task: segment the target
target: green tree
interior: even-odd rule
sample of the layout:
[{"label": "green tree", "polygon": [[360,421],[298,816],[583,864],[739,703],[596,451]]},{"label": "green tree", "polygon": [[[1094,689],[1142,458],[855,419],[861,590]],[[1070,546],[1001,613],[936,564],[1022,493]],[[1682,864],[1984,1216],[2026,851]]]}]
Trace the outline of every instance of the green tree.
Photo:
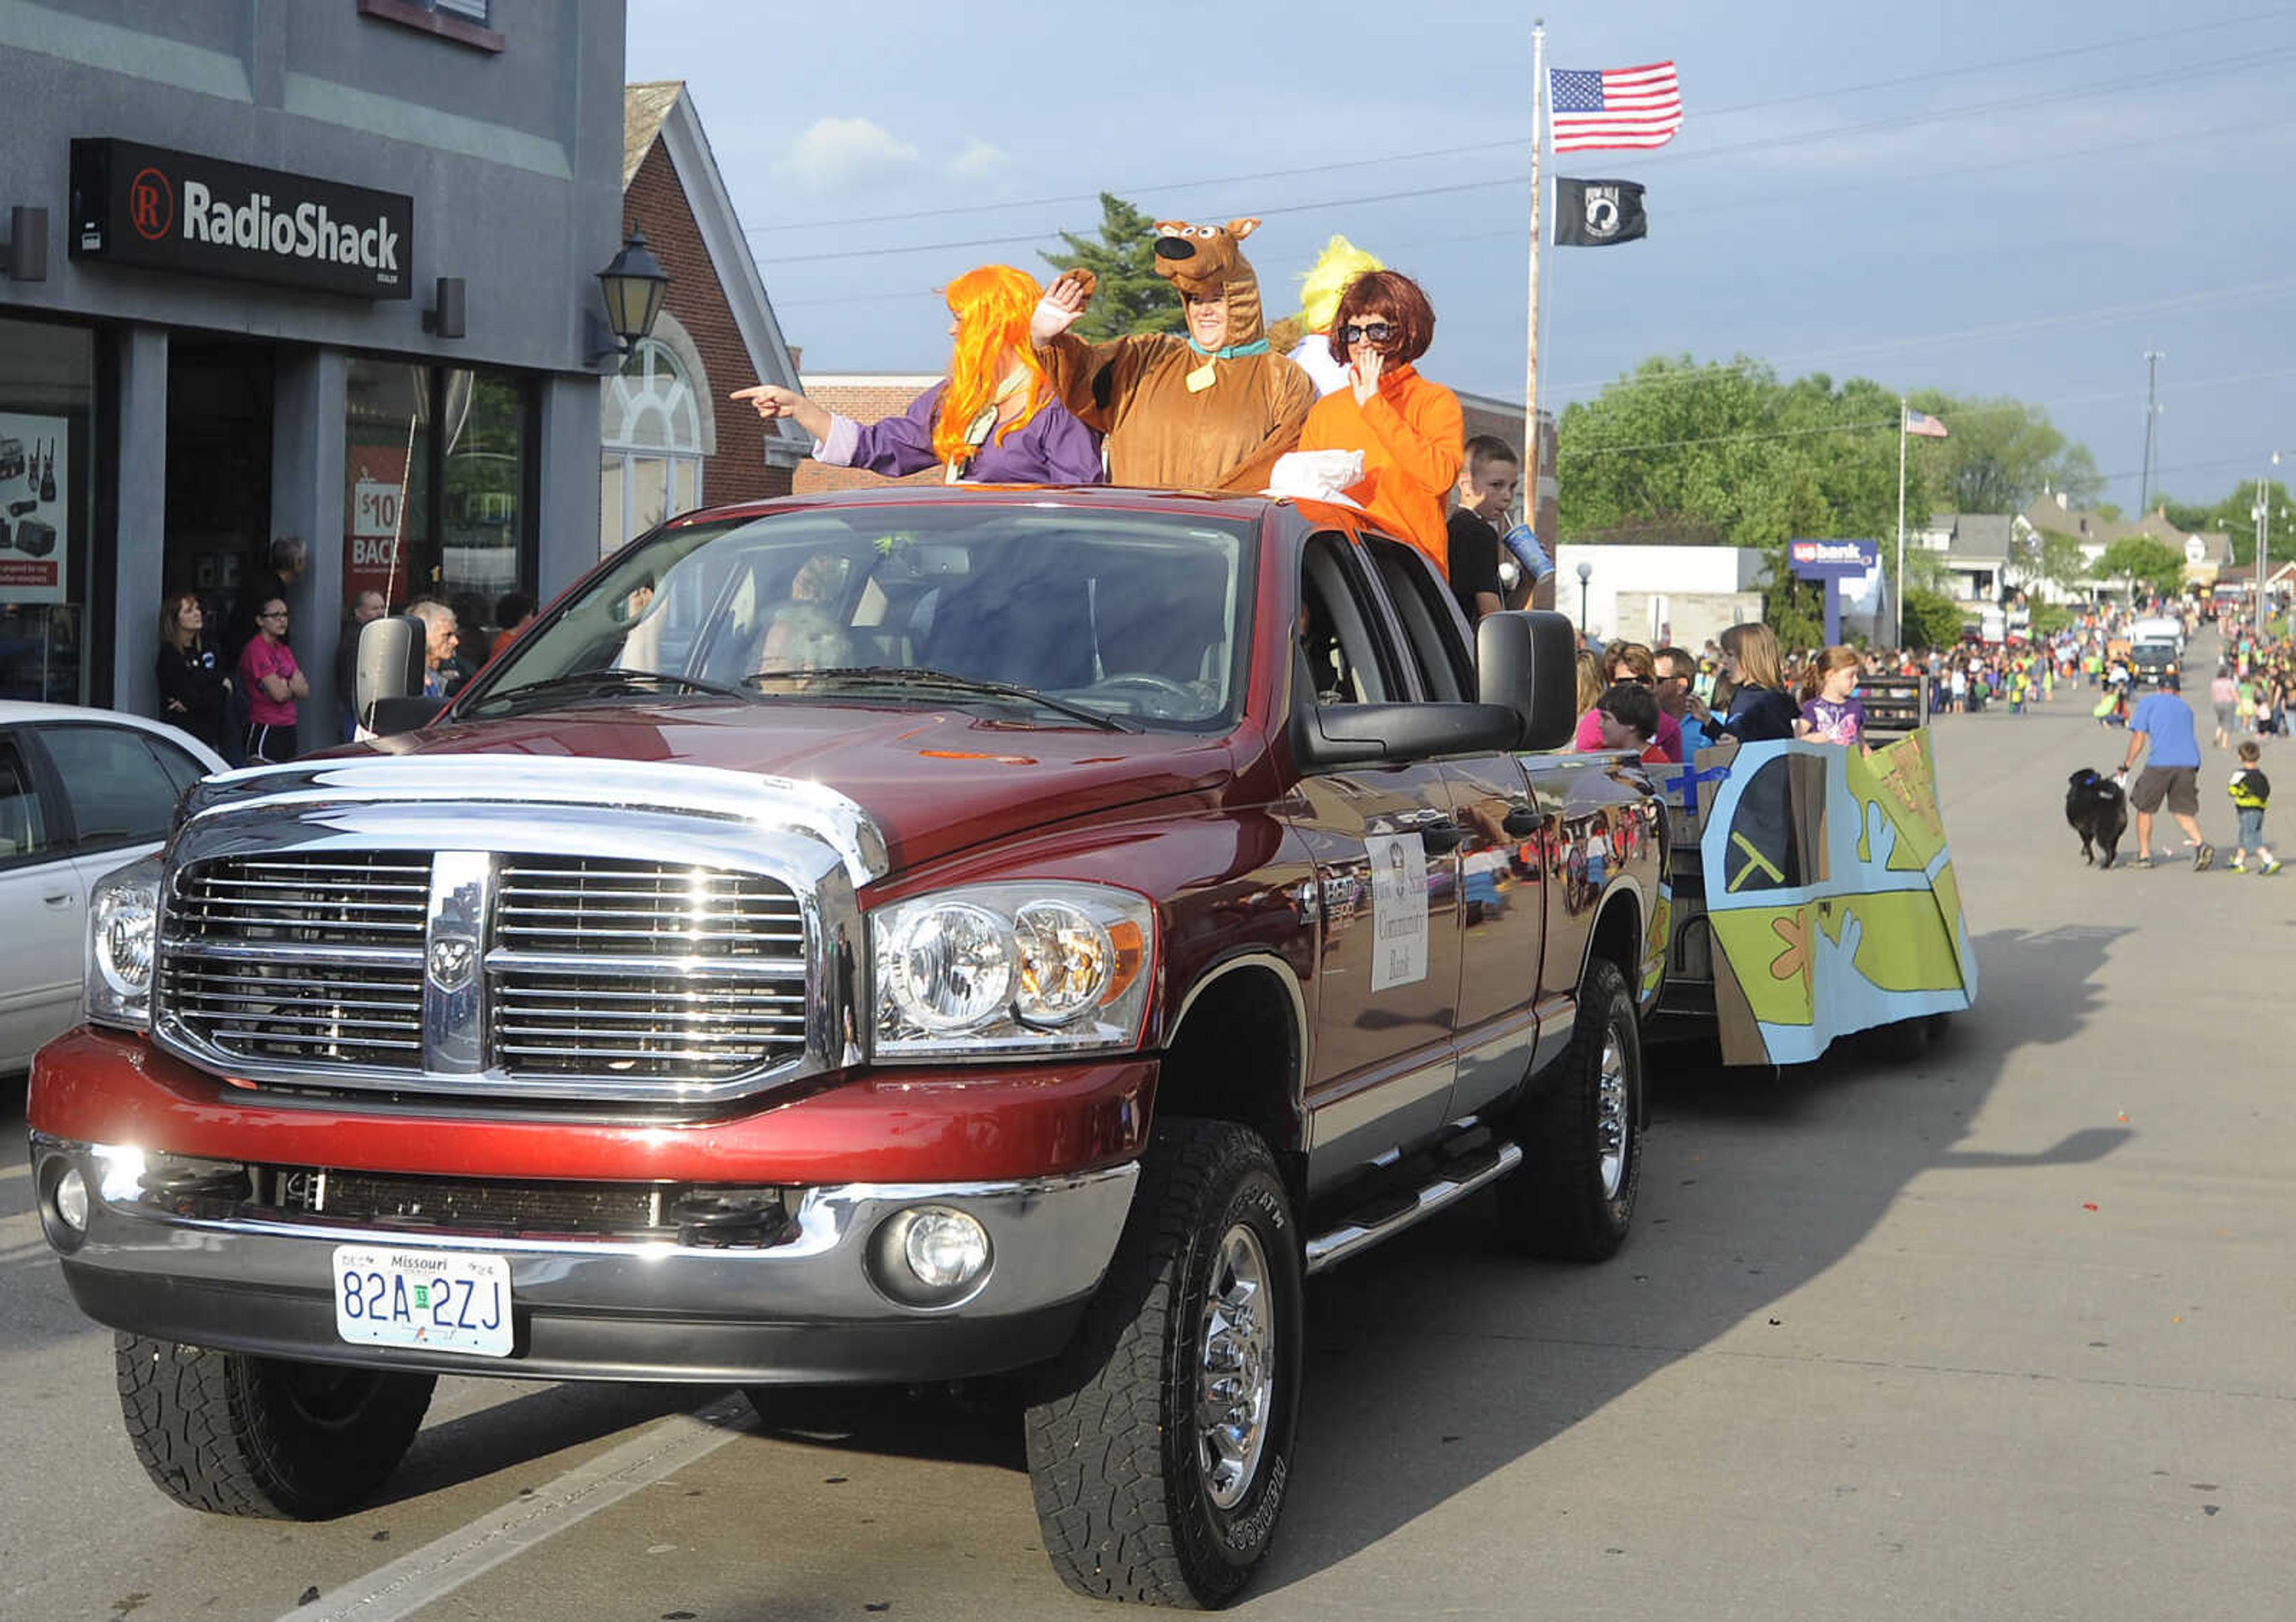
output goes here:
[{"label": "green tree", "polygon": [[1102,218],[1097,243],[1062,230],[1068,252],[1040,256],[1059,270],[1083,268],[1093,272],[1097,283],[1090,307],[1070,331],[1086,342],[1098,342],[1133,333],[1179,333],[1183,329],[1183,309],[1174,287],[1154,271],[1156,231],[1152,218],[1114,194],[1101,193]]},{"label": "green tree", "polygon": [[[2244,564],[2253,562],[2259,486],[2255,480],[2241,481],[2224,498],[2203,506],[2163,497],[2161,504],[2169,522],[2183,531],[2222,532],[2227,536],[2234,562]],[[2285,483],[2267,481],[2262,488],[2268,515],[2267,543],[2272,557],[2284,559],[2296,555],[2296,503],[2292,503]]]},{"label": "green tree", "polygon": [[1962,610],[1953,599],[1936,590],[1916,589],[1907,592],[1904,601],[1905,641],[1908,649],[1946,649],[1960,642],[1963,622]]},{"label": "green tree", "polygon": [[2086,446],[2070,443],[2051,423],[2044,408],[2008,398],[1963,398],[1921,390],[1909,397],[1909,404],[1947,423],[1948,438],[1926,441],[1920,454],[1936,474],[1943,501],[1959,513],[2007,514],[2022,511],[2048,489],[2064,492],[2075,506],[2085,506],[2102,492],[2103,482]]},{"label": "green tree", "polygon": [[2108,547],[2095,566],[2099,579],[2126,581],[2133,596],[2136,585],[2141,582],[2161,593],[2174,592],[2183,581],[2185,560],[2180,552],[2156,539],[2142,535],[2125,537]]}]

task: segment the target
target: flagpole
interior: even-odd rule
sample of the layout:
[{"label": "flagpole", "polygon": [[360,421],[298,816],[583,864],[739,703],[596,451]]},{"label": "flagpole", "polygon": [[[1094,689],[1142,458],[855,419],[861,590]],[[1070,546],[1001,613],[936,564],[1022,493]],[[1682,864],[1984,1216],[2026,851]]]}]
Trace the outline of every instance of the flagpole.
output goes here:
[{"label": "flagpole", "polygon": [[1898,447],[1895,633],[1893,640],[1899,655],[1905,653],[1903,613],[1905,590],[1905,519],[1906,412],[1906,399],[1901,396],[1898,440]]},{"label": "flagpole", "polygon": [[[1543,235],[1541,160],[1546,131],[1546,75],[1544,65],[1545,35],[1543,18],[1534,21],[1533,91],[1534,138],[1531,156],[1524,440],[1522,467],[1525,520],[1535,531],[1538,525],[1541,472],[1538,408],[1538,358],[1540,320],[1540,278]],[[1550,558],[1554,557],[1558,537],[1540,537]]]}]

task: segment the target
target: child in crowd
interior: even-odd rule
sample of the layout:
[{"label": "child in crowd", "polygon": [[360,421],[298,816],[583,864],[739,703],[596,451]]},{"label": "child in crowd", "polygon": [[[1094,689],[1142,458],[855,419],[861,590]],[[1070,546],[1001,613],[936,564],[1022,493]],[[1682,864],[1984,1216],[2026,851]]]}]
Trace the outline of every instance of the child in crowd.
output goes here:
[{"label": "child in crowd", "polygon": [[1670,758],[1656,740],[1660,712],[1652,688],[1637,681],[1620,681],[1604,689],[1593,711],[1599,726],[1603,750],[1636,750],[1644,763],[1668,763]]},{"label": "child in crowd", "polygon": [[1860,662],[1855,650],[1844,645],[1826,648],[1812,660],[1800,685],[1802,701],[1794,727],[1795,737],[1806,741],[1855,746],[1863,745],[1866,714],[1862,702],[1854,696],[1860,673]]},{"label": "child in crowd", "polygon": [[2276,874],[2284,865],[2264,844],[2262,824],[2270,793],[2269,781],[2259,768],[2260,747],[2254,740],[2243,740],[2236,748],[2240,764],[2227,785],[2237,812],[2236,847],[2228,864],[2231,871],[2246,871],[2245,857],[2252,851],[2260,860],[2259,873],[2267,876]]}]

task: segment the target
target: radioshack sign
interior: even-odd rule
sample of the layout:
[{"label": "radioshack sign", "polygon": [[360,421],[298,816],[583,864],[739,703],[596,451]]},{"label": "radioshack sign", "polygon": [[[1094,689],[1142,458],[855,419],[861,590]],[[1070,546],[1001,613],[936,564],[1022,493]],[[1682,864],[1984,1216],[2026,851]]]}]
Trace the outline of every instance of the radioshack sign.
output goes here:
[{"label": "radioshack sign", "polygon": [[370,299],[406,299],[412,292],[413,198],[115,139],[75,139],[71,144],[72,209],[70,245],[71,258],[316,289]]}]

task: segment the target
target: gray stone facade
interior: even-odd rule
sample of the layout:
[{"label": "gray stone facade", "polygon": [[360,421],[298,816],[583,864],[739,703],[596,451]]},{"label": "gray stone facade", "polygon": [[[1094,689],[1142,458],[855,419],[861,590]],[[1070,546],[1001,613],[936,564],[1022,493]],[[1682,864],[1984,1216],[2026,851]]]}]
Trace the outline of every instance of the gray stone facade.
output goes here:
[{"label": "gray stone facade", "polygon": [[[422,26],[423,0],[0,0],[0,86],[5,86],[12,138],[0,145],[0,221],[12,204],[48,210],[49,251],[45,281],[0,280],[0,320],[37,312],[96,328],[99,393],[92,449],[97,491],[87,531],[89,698],[151,713],[152,625],[162,587],[170,346],[190,340],[258,339],[273,346],[270,524],[308,539],[312,564],[291,605],[322,645],[302,658],[314,692],[304,707],[308,745],[333,714],[332,640],[343,587],[345,368],[355,356],[518,374],[534,395],[524,452],[540,464],[534,503],[520,517],[523,583],[546,597],[597,557],[598,375],[586,353],[586,314],[600,307],[595,276],[620,245],[625,9],[620,0],[494,0],[478,38]],[[133,268],[72,257],[70,143],[104,136],[414,197],[410,298],[375,301],[207,276]],[[462,277],[467,287],[466,336],[446,340],[423,330],[437,277]]]}]

